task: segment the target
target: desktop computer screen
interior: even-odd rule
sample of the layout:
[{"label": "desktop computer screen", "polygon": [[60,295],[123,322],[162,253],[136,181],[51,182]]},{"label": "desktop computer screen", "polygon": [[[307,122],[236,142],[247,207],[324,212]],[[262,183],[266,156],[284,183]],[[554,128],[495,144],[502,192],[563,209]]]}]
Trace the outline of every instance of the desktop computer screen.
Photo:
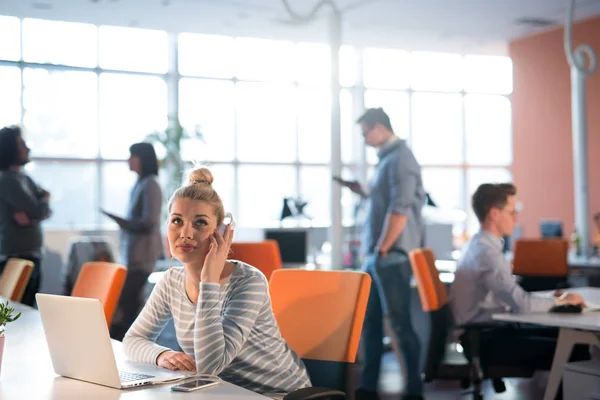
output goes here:
[{"label": "desktop computer screen", "polygon": [[309,243],[308,240],[308,230],[304,229],[267,229],[265,232],[265,239],[271,239],[278,242],[283,263],[306,263],[307,259]]},{"label": "desktop computer screen", "polygon": [[540,222],[539,227],[540,225],[540,232],[542,238],[563,238],[563,226],[561,221],[546,220]]}]

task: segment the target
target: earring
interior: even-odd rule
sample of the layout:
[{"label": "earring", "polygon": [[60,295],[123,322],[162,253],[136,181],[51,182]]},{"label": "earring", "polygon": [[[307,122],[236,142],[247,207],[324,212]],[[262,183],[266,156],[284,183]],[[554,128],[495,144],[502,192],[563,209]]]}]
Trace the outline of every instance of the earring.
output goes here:
[{"label": "earring", "polygon": [[171,269],[174,257],[173,255],[170,260],[170,263],[168,269]]}]

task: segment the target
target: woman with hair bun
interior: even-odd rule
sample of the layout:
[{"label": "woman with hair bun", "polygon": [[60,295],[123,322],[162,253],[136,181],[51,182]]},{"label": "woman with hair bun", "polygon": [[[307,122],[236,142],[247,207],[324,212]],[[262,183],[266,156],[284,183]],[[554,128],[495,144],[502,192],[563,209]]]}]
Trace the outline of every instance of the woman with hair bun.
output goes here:
[{"label": "woman with hair bun", "polygon": [[[259,393],[286,393],[311,385],[303,362],[289,347],[281,335],[272,310],[267,280],[259,270],[247,264],[227,259],[233,237],[234,221],[230,214],[225,213],[221,199],[212,186],[213,176],[208,168],[198,168],[191,172],[187,185],[181,187],[171,197],[168,207],[168,238],[171,254],[184,265],[179,268],[170,268],[157,284],[144,308],[125,336],[123,343],[128,357],[134,361],[152,363],[171,370],[181,370],[216,376],[234,384]],[[178,342],[184,352],[178,352],[156,344],[155,340],[172,317]],[[231,221],[223,227],[226,216]]]}]

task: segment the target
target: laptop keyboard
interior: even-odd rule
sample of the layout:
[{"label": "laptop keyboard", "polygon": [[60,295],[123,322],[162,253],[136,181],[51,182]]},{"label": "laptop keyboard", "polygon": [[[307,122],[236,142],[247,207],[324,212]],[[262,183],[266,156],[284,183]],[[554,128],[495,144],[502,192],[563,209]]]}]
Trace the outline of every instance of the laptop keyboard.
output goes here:
[{"label": "laptop keyboard", "polygon": [[120,379],[122,383],[124,383],[133,381],[146,379],[150,378],[154,378],[154,376],[140,373],[122,372],[120,370],[119,375]]}]

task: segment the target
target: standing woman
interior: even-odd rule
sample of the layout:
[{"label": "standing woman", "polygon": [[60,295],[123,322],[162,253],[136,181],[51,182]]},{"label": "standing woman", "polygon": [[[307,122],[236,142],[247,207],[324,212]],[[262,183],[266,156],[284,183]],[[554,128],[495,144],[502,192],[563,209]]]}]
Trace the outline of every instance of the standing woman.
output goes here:
[{"label": "standing woman", "polygon": [[126,279],[119,302],[115,320],[111,328],[111,336],[120,341],[137,316],[143,302],[143,290],[148,277],[153,270],[156,262],[163,255],[163,247],[160,229],[162,197],[161,189],[157,180],[158,172],[158,162],[153,146],[149,143],[135,143],[130,148],[129,169],[138,174],[138,179],[131,192],[127,214],[126,218],[121,218],[112,214],[104,212],[107,216],[115,221],[121,229],[120,246],[122,263],[127,265],[128,270]]},{"label": "standing woman", "polygon": [[41,221],[47,219],[51,213],[49,206],[50,193],[40,187],[28,176],[24,173],[22,167],[30,161],[29,156],[30,150],[25,143],[21,133],[21,129],[17,126],[11,126],[0,129],[0,274],[4,269],[8,258],[14,257],[30,260],[35,264],[21,301],[25,305],[33,306],[35,302],[35,295],[38,291],[41,283],[41,260],[43,244],[43,233],[41,227]]}]

